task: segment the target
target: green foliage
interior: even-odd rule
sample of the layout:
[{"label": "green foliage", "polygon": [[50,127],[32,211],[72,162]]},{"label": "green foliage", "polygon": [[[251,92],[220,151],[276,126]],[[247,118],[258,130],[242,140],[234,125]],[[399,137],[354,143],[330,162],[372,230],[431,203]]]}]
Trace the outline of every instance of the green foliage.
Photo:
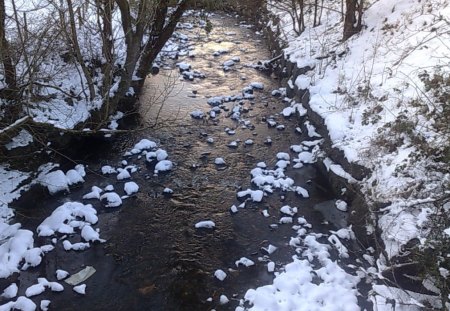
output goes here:
[{"label": "green foliage", "polygon": [[205,28],[204,28],[208,35],[209,35],[213,28],[213,25],[209,19],[206,19],[206,24]]}]

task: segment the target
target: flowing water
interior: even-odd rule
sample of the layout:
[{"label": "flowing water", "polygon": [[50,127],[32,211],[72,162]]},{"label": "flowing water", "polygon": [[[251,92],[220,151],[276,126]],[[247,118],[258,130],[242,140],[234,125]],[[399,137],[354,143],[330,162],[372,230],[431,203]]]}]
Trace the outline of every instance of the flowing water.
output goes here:
[{"label": "flowing water", "polygon": [[[96,141],[82,147],[82,151],[72,155],[79,162],[86,164],[91,172],[82,186],[72,190],[69,196],[44,197],[39,201],[21,200],[19,220],[27,227],[35,227],[57,206],[68,200],[80,200],[93,184],[102,187],[113,183],[118,190],[123,186],[113,177],[98,174],[101,165],[120,166],[123,153],[144,137],[159,142],[176,166],[171,172],[153,177],[153,168],[142,159],[127,159],[128,163],[140,165],[140,171],[133,174],[133,179],[140,187],[140,191],[117,209],[103,208],[99,202],[91,202],[99,211],[99,228],[106,243],[96,245],[87,251],[78,253],[65,251],[60,247],[47,255],[44,263],[34,270],[21,274],[18,281],[31,284],[37,276],[52,275],[58,267],[73,273],[88,265],[94,266],[97,271],[87,282],[87,295],[82,297],[67,289],[62,293],[47,293],[54,310],[212,310],[233,310],[248,289],[271,283],[273,276],[257,258],[263,256],[261,247],[273,244],[280,248],[270,258],[279,266],[288,262],[295,252],[287,243],[294,233],[289,225],[271,226],[279,221],[279,208],[285,204],[299,207],[299,211],[318,232],[326,232],[337,227],[325,223],[321,211],[333,208],[333,198],[324,181],[312,165],[297,169],[287,168],[287,175],[295,180],[295,184],[308,189],[311,198],[303,199],[291,192],[277,192],[264,198],[262,203],[249,203],[235,215],[230,214],[230,206],[241,203],[236,196],[237,190],[250,188],[250,171],[262,160],[270,167],[275,166],[277,152],[288,152],[290,146],[309,138],[293,130],[300,124],[297,118],[285,119],[279,115],[274,117],[287,128],[280,130],[268,127],[265,118],[278,113],[285,107],[281,100],[271,96],[271,91],[279,88],[278,80],[248,65],[270,57],[262,37],[233,18],[224,16],[212,17],[213,31],[208,37],[202,29],[182,30],[191,38],[186,44],[195,57],[182,56],[177,61],[188,61],[193,68],[205,74],[206,78],[192,81],[180,80],[178,70],[163,65],[159,74],[148,79],[140,100],[140,114],[137,129],[110,142]],[[244,87],[255,81],[264,83],[264,90],[254,90],[255,99],[242,102],[243,110],[242,117],[252,123],[247,127],[227,117],[228,112],[223,110],[215,120],[209,118],[194,120],[189,114],[194,110],[210,111],[206,99],[211,96],[240,94]],[[206,219],[215,220],[215,230],[196,230],[193,224]],[[244,256],[258,262],[255,266],[243,269],[235,267],[235,261]],[[230,71],[224,72],[222,62],[237,55],[241,59]],[[212,276],[216,269],[227,271],[228,277],[222,282]],[[218,306],[218,297],[223,294],[230,298],[230,304]],[[223,157],[228,165],[219,167],[214,164],[215,157]],[[241,140],[237,148],[231,149],[226,145],[233,140]],[[175,191],[171,197],[162,195],[165,186]],[[213,57],[214,51],[228,49],[228,53]],[[225,110],[231,110],[237,102],[224,103]],[[261,209],[267,209],[272,216],[267,218],[261,215]],[[236,131],[235,135],[229,135],[223,130],[228,127]],[[247,146],[242,142],[250,138],[256,143]],[[270,136],[273,142],[270,146],[264,142]],[[206,141],[209,136],[215,139],[212,145]]]}]

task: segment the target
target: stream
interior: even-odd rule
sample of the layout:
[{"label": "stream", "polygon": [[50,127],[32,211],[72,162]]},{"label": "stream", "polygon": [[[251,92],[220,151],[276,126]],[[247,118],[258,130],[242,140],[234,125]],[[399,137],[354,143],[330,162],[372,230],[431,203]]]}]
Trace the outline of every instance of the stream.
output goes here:
[{"label": "stream", "polygon": [[[273,76],[254,68],[258,61],[271,58],[264,39],[251,27],[230,16],[217,15],[210,18],[214,28],[208,36],[202,28],[192,26],[189,16],[177,33],[178,54],[169,50],[161,61],[159,74],[147,78],[141,98],[139,115],[127,116],[119,123],[138,129],[112,139],[86,141],[80,151],[73,152],[70,157],[88,168],[84,183],[71,189],[70,194],[50,196],[42,192],[39,200],[25,196],[13,206],[19,211],[17,219],[26,228],[35,228],[58,206],[71,200],[92,204],[98,211],[99,221],[96,226],[106,242],[94,244],[86,252],[66,251],[59,242],[54,251],[47,253],[41,266],[21,272],[16,278],[20,286],[19,295],[40,276],[53,277],[57,268],[73,273],[92,265],[97,271],[87,282],[86,296],[79,296],[65,283],[66,290],[60,293],[46,292],[45,297],[51,301],[51,310],[234,310],[248,289],[273,283],[274,274],[267,271],[267,258],[275,263],[276,271],[291,260],[296,250],[288,243],[294,232],[290,224],[280,224],[280,207],[286,205],[298,207],[298,216],[303,216],[317,233],[327,233],[346,224],[345,213],[335,212],[335,199],[326,181],[313,164],[306,164],[300,168],[287,167],[284,173],[309,192],[309,198],[305,198],[292,191],[275,190],[258,203],[236,195],[239,191],[254,187],[250,173],[260,161],[273,168],[276,164],[279,151],[292,154],[290,146],[317,139],[308,136],[300,119],[295,116],[286,118],[279,114],[286,105],[281,98],[271,95],[272,91],[280,88],[279,81]],[[115,175],[101,175],[101,166],[121,167],[123,160],[139,169],[130,178],[139,185],[139,191],[123,201],[120,208],[107,208],[97,200],[82,200],[94,185],[103,188],[112,184],[118,193],[126,180],[117,180]],[[174,166],[172,170],[154,176],[154,164],[145,162],[145,157],[122,156],[143,138],[153,140],[167,151]],[[238,95],[253,82],[262,83],[264,89],[253,88],[248,99],[222,102],[215,118],[210,117],[211,106],[207,102],[211,97]],[[206,78],[180,79],[180,70],[172,65],[181,62],[187,63]],[[193,226],[201,220],[214,220],[215,229],[198,229]],[[247,257],[256,263],[250,267],[236,267],[235,262],[242,257]],[[218,268],[228,273],[223,282],[213,276]],[[269,255],[262,249],[270,244],[278,247],[275,253]],[[194,119],[190,114],[198,109],[206,115],[201,119]],[[238,119],[232,119],[234,106],[240,106]],[[225,69],[222,63],[234,57],[236,61]],[[237,208],[237,213],[231,213],[230,206],[243,204],[245,208]],[[225,295],[231,301],[220,305],[220,295]],[[37,244],[45,244],[50,239],[42,237],[36,239]],[[225,165],[215,165],[215,158],[224,158]],[[269,126],[267,120],[272,120],[285,128]],[[341,262],[354,263],[356,259],[351,257]],[[237,141],[237,147],[228,146],[231,141]],[[164,193],[165,188],[173,190],[173,194]],[[269,218],[262,215],[263,209],[268,212]],[[360,306],[368,305],[361,297]],[[338,259],[337,252],[332,252],[333,259]],[[301,126],[304,133],[296,131]]]}]

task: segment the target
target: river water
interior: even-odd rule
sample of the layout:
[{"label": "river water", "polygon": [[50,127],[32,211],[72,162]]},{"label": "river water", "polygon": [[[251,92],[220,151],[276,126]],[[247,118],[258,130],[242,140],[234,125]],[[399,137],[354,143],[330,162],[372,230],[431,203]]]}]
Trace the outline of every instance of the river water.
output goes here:
[{"label": "river water", "polygon": [[[112,184],[118,189],[124,185],[114,177],[99,174],[102,165],[120,166],[123,159],[141,169],[131,177],[141,189],[118,209],[105,208],[98,202],[89,202],[98,209],[100,234],[108,242],[95,245],[85,252],[67,252],[61,247],[46,255],[44,263],[36,269],[21,273],[18,280],[23,285],[32,284],[37,276],[52,275],[58,267],[73,273],[90,264],[98,271],[87,281],[87,295],[80,296],[68,289],[61,293],[47,293],[46,298],[51,300],[53,310],[212,310],[233,310],[248,289],[271,283],[274,276],[258,258],[265,255],[261,248],[271,244],[279,248],[270,258],[278,268],[290,261],[295,250],[287,244],[294,233],[290,225],[278,225],[280,207],[287,204],[298,207],[300,215],[304,216],[317,232],[327,232],[335,227],[331,218],[323,215],[315,206],[319,205],[324,210],[335,208],[331,190],[312,164],[299,169],[288,168],[285,173],[309,191],[310,198],[304,199],[292,192],[275,191],[260,203],[249,202],[235,214],[230,213],[230,206],[243,203],[236,196],[237,190],[251,188],[250,171],[262,160],[270,167],[275,166],[277,152],[289,152],[289,147],[311,138],[294,130],[302,123],[295,117],[287,119],[278,114],[286,106],[280,99],[271,95],[271,91],[280,87],[278,80],[266,73],[258,71],[251,65],[270,57],[263,38],[252,29],[229,16],[216,16],[211,19],[214,31],[208,35],[199,27],[180,31],[189,37],[183,44],[196,57],[179,56],[177,60],[164,59],[159,74],[147,80],[140,101],[140,115],[133,121],[138,123],[134,131],[110,141],[86,142],[81,151],[70,155],[78,162],[87,165],[88,173],[84,184],[72,190],[69,195],[50,197],[42,194],[42,200],[21,199],[17,207],[20,212],[19,220],[27,227],[35,227],[57,206],[69,200],[80,201],[82,196],[94,185],[101,187]],[[189,114],[195,110],[210,111],[207,99],[212,96],[241,94],[241,90],[252,82],[263,82],[264,90],[254,90],[255,99],[242,101],[242,119],[249,121],[245,126],[227,116],[237,102],[225,103],[221,112],[216,119],[194,120]],[[171,172],[154,176],[152,167],[142,159],[122,157],[124,153],[142,138],[156,140],[167,151],[175,166]],[[183,80],[171,64],[183,61],[188,62],[192,68],[205,74],[205,79]],[[199,230],[193,227],[197,221],[212,219],[217,227],[213,230]],[[247,268],[236,268],[235,261],[244,256],[255,261],[257,265]],[[271,116],[286,128],[282,131],[268,126],[265,120]],[[222,63],[237,55],[241,60],[225,72]],[[212,276],[217,268],[227,272],[228,277],[222,282]],[[218,305],[219,295],[226,295],[231,301],[225,305]],[[224,158],[227,166],[217,166],[213,160],[218,157]],[[173,189],[173,196],[162,195],[165,187]],[[228,147],[228,142],[239,140],[237,149]],[[227,49],[227,53],[214,57],[214,52]],[[236,131],[233,136],[224,132],[227,127]],[[263,217],[260,212],[265,208],[271,217]],[[245,145],[244,140],[253,139],[254,145]],[[206,138],[213,138],[215,143],[208,143]],[[264,143],[270,136],[272,144]]]}]

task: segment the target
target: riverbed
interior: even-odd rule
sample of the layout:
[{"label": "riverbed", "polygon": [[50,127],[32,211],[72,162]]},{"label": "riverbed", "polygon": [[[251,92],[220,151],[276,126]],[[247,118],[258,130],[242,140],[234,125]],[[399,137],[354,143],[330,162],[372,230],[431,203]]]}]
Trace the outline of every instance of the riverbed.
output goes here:
[{"label": "riverbed", "polygon": [[[295,215],[305,219],[317,236],[347,227],[345,212],[336,211],[336,200],[324,177],[320,175],[313,162],[294,169],[293,160],[283,169],[283,173],[308,192],[307,198],[294,191],[285,191],[275,188],[272,194],[267,190],[261,202],[237,196],[240,191],[257,188],[252,183],[251,171],[261,162],[273,169],[281,159],[277,154],[282,152],[296,158],[291,146],[299,145],[304,141],[316,142],[321,138],[312,136],[304,124],[305,119],[295,114],[284,117],[280,112],[290,104],[283,100],[283,91],[277,78],[269,72],[258,70],[260,61],[271,58],[263,37],[255,28],[230,16],[218,15],[210,17],[214,29],[208,35],[191,16],[185,20],[175,45],[160,61],[159,73],[146,80],[138,111],[119,122],[133,130],[116,138],[86,142],[81,151],[69,155],[72,160],[86,166],[87,174],[84,183],[71,189],[70,194],[52,196],[42,193],[39,200],[22,199],[16,206],[19,212],[17,219],[26,228],[35,228],[58,206],[69,201],[80,201],[91,204],[97,209],[99,218],[97,226],[105,243],[96,243],[84,252],[67,251],[59,244],[45,256],[42,264],[17,276],[20,296],[40,275],[52,279],[56,270],[62,268],[72,274],[88,266],[93,266],[97,272],[86,281],[86,295],[80,296],[68,287],[61,293],[45,292],[45,298],[51,300],[51,309],[59,310],[235,310],[248,289],[273,283],[274,273],[267,270],[267,262],[275,262],[275,271],[280,272],[296,253],[296,248],[289,244],[291,237],[296,236],[291,224],[280,222],[282,206],[297,207]],[[100,201],[81,199],[93,186],[104,187],[112,184],[118,193],[127,180],[117,180],[116,175],[103,175],[100,169],[107,164],[113,167],[135,166],[138,170],[130,177],[139,187],[139,191],[124,200],[119,208],[104,207]],[[152,140],[167,152],[174,166],[169,172],[154,174],[154,164],[145,161],[145,156],[123,155],[142,139]],[[342,263],[343,267],[355,262],[356,256],[340,260],[338,252],[330,248],[331,258]],[[196,223],[210,219],[215,225],[214,229],[195,228]],[[236,261],[244,257],[256,263],[250,267],[237,266]],[[221,95],[221,101],[212,115],[211,99]],[[213,275],[220,268],[227,276],[222,282]],[[192,77],[182,75],[184,64],[189,64]],[[273,253],[267,251],[269,244],[277,248]],[[366,306],[365,298],[359,297],[360,306]],[[47,238],[39,238],[37,242],[46,244]],[[217,158],[222,158],[224,163],[216,165]],[[222,295],[230,301],[223,304]],[[352,254],[359,249],[349,249]]]}]

